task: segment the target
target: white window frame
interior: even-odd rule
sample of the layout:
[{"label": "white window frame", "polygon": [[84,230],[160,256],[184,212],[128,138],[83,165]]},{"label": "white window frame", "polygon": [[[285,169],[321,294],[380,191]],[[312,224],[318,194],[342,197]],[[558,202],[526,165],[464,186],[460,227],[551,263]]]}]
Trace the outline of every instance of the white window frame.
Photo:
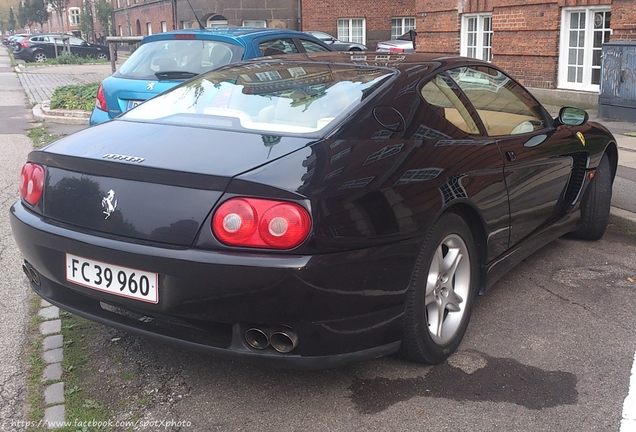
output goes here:
[{"label": "white window frame", "polygon": [[[586,7],[571,7],[562,9],[558,77],[558,88],[583,91],[599,92],[600,88],[600,84],[592,84],[592,68],[598,69],[601,66],[593,66],[594,36],[595,29],[594,24],[595,13],[600,12],[611,12],[611,7],[607,6],[590,6]],[[584,29],[580,29],[583,33],[583,46],[574,49],[582,50],[582,64],[570,64],[570,21],[572,13],[582,13],[586,13],[584,25]],[[570,67],[581,68],[582,76],[579,83],[577,75],[573,81],[569,81],[569,72]],[[595,31],[609,31],[610,36],[612,33],[611,26],[608,30],[604,27]],[[581,60],[577,58],[577,63]]]},{"label": "white window frame", "polygon": [[121,0],[118,0],[116,1],[117,9],[121,8]]},{"label": "white window frame", "polygon": [[[479,14],[467,14],[462,16],[460,54],[464,56],[476,58],[490,62],[492,59],[492,37],[493,33],[492,20],[492,13],[483,13]],[[473,30],[469,28],[470,20],[475,20],[476,26]],[[471,33],[475,35],[474,45],[469,45]]]},{"label": "white window frame", "polygon": [[161,32],[167,32],[167,22],[165,21],[161,21]]},{"label": "white window frame", "polygon": [[216,15],[209,18],[208,19],[206,23],[206,28],[211,28],[226,27],[230,24],[229,23],[227,19],[214,19],[219,15]]},{"label": "white window frame", "polygon": [[80,22],[81,10],[79,7],[69,7],[69,24],[73,26],[79,26]]},{"label": "white window frame", "polygon": [[[344,42],[352,42],[361,44],[366,45],[366,18],[338,18],[337,23],[337,38]],[[361,30],[360,35],[354,34],[354,24],[361,24]]]},{"label": "white window frame", "polygon": [[152,24],[151,22],[147,22],[146,25],[147,35],[152,35]]},{"label": "white window frame", "polygon": [[[391,17],[391,40],[395,40],[395,39],[411,30],[416,30],[416,17]],[[407,24],[406,20],[412,21],[412,25]]]},{"label": "white window frame", "polygon": [[267,21],[265,20],[243,20],[242,23],[242,27],[246,27],[267,28]]}]

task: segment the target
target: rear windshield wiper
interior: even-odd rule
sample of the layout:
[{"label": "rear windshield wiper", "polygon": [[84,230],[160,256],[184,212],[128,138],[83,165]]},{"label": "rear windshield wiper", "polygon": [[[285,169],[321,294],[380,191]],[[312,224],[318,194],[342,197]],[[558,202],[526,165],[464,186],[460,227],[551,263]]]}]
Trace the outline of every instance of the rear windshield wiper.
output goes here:
[{"label": "rear windshield wiper", "polygon": [[194,77],[198,75],[198,73],[183,71],[164,71],[160,72],[156,72],[155,75],[159,80],[166,79],[185,79]]}]

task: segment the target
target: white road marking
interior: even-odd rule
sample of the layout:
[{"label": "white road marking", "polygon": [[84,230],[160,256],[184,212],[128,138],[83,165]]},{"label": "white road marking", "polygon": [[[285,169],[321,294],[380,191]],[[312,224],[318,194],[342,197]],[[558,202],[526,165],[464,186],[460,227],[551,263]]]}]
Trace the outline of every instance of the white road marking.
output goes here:
[{"label": "white road marking", "polygon": [[636,352],[635,354],[634,361],[632,367],[628,394],[624,400],[620,432],[636,432]]}]

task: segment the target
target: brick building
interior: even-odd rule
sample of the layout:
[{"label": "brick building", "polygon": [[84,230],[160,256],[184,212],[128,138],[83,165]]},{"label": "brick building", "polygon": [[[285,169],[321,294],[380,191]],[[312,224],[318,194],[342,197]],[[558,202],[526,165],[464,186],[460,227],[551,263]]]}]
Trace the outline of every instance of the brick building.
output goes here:
[{"label": "brick building", "polygon": [[198,28],[197,17],[205,27],[230,25],[231,26],[270,27],[278,28],[299,29],[298,0],[244,0],[240,2],[233,0],[192,0],[188,3],[184,0],[112,0],[115,33],[120,36],[142,36],[177,29]]},{"label": "brick building", "polygon": [[[68,4],[59,14],[54,10],[52,6],[48,7],[49,18],[39,31],[46,32],[72,33],[79,37],[83,37],[91,41],[95,41],[97,35],[104,32],[99,21],[97,20],[95,11],[93,8],[93,17],[94,15],[93,25],[94,35],[81,35],[80,22],[82,18],[82,9],[84,6],[84,0],[69,0]],[[94,6],[93,2],[89,3]]]},{"label": "brick building", "polygon": [[345,2],[330,0],[310,0],[302,3],[302,30],[326,30],[342,39],[363,43],[372,49],[378,41],[393,38],[413,28],[417,31],[417,50],[424,51],[464,55],[488,60],[508,71],[528,87],[543,89],[562,89],[597,93],[599,88],[602,43],[617,40],[636,40],[636,2],[632,0],[352,0]]}]

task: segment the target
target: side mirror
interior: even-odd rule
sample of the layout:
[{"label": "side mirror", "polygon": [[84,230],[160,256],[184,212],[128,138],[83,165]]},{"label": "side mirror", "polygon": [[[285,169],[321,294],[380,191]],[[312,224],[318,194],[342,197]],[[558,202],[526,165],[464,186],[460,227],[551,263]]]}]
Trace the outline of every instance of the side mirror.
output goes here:
[{"label": "side mirror", "polygon": [[578,108],[572,107],[564,107],[560,109],[559,114],[555,121],[558,125],[579,126],[587,122],[589,118],[588,113],[584,110]]}]

